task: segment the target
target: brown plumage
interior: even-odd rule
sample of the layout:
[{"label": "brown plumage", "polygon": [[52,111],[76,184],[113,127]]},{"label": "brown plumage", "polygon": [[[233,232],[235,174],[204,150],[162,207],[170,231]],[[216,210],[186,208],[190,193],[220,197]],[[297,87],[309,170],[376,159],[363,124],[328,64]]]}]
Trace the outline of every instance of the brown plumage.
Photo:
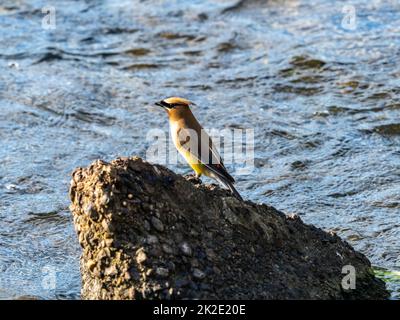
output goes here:
[{"label": "brown plumage", "polygon": [[171,135],[175,146],[180,153],[194,170],[198,177],[203,174],[218,181],[230,189],[234,196],[241,200],[242,198],[233,185],[235,181],[233,177],[228,173],[218,152],[211,139],[194,116],[190,109],[191,101],[177,97],[170,97],[155,104],[162,107],[168,112]]}]

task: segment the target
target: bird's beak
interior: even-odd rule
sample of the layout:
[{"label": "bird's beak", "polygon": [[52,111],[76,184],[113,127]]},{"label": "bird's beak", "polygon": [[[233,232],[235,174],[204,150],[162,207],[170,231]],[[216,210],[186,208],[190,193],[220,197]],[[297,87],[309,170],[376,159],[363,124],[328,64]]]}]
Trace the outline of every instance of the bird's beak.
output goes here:
[{"label": "bird's beak", "polygon": [[160,102],[156,102],[155,105],[156,105],[164,109],[164,110],[168,110],[168,105],[163,101],[158,101]]}]

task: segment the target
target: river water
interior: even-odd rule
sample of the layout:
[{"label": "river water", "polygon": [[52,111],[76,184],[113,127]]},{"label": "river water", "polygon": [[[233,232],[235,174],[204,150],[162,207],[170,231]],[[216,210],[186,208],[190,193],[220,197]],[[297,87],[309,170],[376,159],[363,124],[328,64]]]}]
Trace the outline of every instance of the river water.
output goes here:
[{"label": "river water", "polygon": [[[254,130],[255,151],[254,168],[250,174],[236,176],[238,189],[246,199],[270,204],[285,212],[299,214],[305,222],[336,232],[368,257],[387,282],[394,298],[400,297],[400,169],[400,65],[399,61],[400,5],[397,1],[341,1],[315,0],[227,1],[140,1],[136,0],[102,1],[0,0],[0,298],[79,299],[80,284],[79,263],[80,249],[75,236],[69,211],[68,189],[71,171],[78,166],[86,166],[96,159],[110,160],[119,156],[138,155],[144,157],[151,142],[143,138],[152,127],[168,131],[165,113],[151,106],[152,102],[174,95],[186,97],[196,102],[195,114],[204,125],[211,128],[249,128]],[[169,168],[182,173],[190,172],[186,166],[170,164]],[[56,19],[50,21],[42,9],[49,6]]]}]

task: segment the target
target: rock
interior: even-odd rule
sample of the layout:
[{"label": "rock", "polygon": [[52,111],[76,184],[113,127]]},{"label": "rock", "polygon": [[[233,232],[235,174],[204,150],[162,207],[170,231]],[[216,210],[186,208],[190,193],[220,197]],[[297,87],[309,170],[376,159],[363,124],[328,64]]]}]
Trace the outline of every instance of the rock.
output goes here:
[{"label": "rock", "polygon": [[162,232],[164,231],[164,226],[162,222],[157,218],[156,217],[152,217],[151,219],[151,223],[152,225],[157,231]]},{"label": "rock", "polygon": [[183,254],[187,256],[191,256],[192,255],[192,251],[189,245],[187,245],[189,244],[185,242],[183,243],[182,243],[180,247]]},{"label": "rock", "polygon": [[104,274],[107,275],[116,275],[117,273],[118,272],[116,267],[114,266],[116,265],[113,265],[109,267],[105,269],[105,270]]},{"label": "rock", "polygon": [[193,274],[194,278],[198,279],[202,279],[205,278],[205,273],[202,271],[196,268],[193,270]]},{"label": "rock", "polygon": [[165,253],[169,254],[173,254],[173,249],[169,246],[164,244],[163,246],[162,244],[162,248]]},{"label": "rock", "polygon": [[144,251],[139,249],[139,251],[137,253],[136,258],[136,262],[139,264],[141,264],[147,260],[147,256],[146,256],[145,252],[142,252]]},{"label": "rock", "polygon": [[153,235],[149,235],[146,240],[148,244],[154,244],[158,243],[158,239],[157,237]]},{"label": "rock", "polygon": [[[374,276],[368,259],[334,234],[325,232],[318,228],[304,224],[298,216],[288,216],[267,205],[237,200],[229,192],[218,187],[205,185],[190,177],[189,181],[162,166],[149,164],[138,158],[125,158],[106,163],[98,160],[86,169],[80,168],[74,172],[70,190],[71,208],[76,231],[83,249],[81,259],[82,299],[300,299],[384,299],[389,296],[383,282]],[[353,269],[348,266],[354,267],[355,290],[346,285],[352,276],[341,271]]]},{"label": "rock", "polygon": [[169,270],[165,268],[160,267],[156,269],[156,274],[160,276],[161,277],[167,277],[169,273]]}]

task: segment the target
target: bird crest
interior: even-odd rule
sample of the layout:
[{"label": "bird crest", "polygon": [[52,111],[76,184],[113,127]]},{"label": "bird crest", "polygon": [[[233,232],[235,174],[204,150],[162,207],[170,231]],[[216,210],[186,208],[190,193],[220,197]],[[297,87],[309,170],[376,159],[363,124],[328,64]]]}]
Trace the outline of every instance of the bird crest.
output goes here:
[{"label": "bird crest", "polygon": [[190,106],[188,105],[194,104],[192,102],[186,99],[178,97],[169,97],[169,98],[162,100],[166,103],[170,105],[185,105]]}]

